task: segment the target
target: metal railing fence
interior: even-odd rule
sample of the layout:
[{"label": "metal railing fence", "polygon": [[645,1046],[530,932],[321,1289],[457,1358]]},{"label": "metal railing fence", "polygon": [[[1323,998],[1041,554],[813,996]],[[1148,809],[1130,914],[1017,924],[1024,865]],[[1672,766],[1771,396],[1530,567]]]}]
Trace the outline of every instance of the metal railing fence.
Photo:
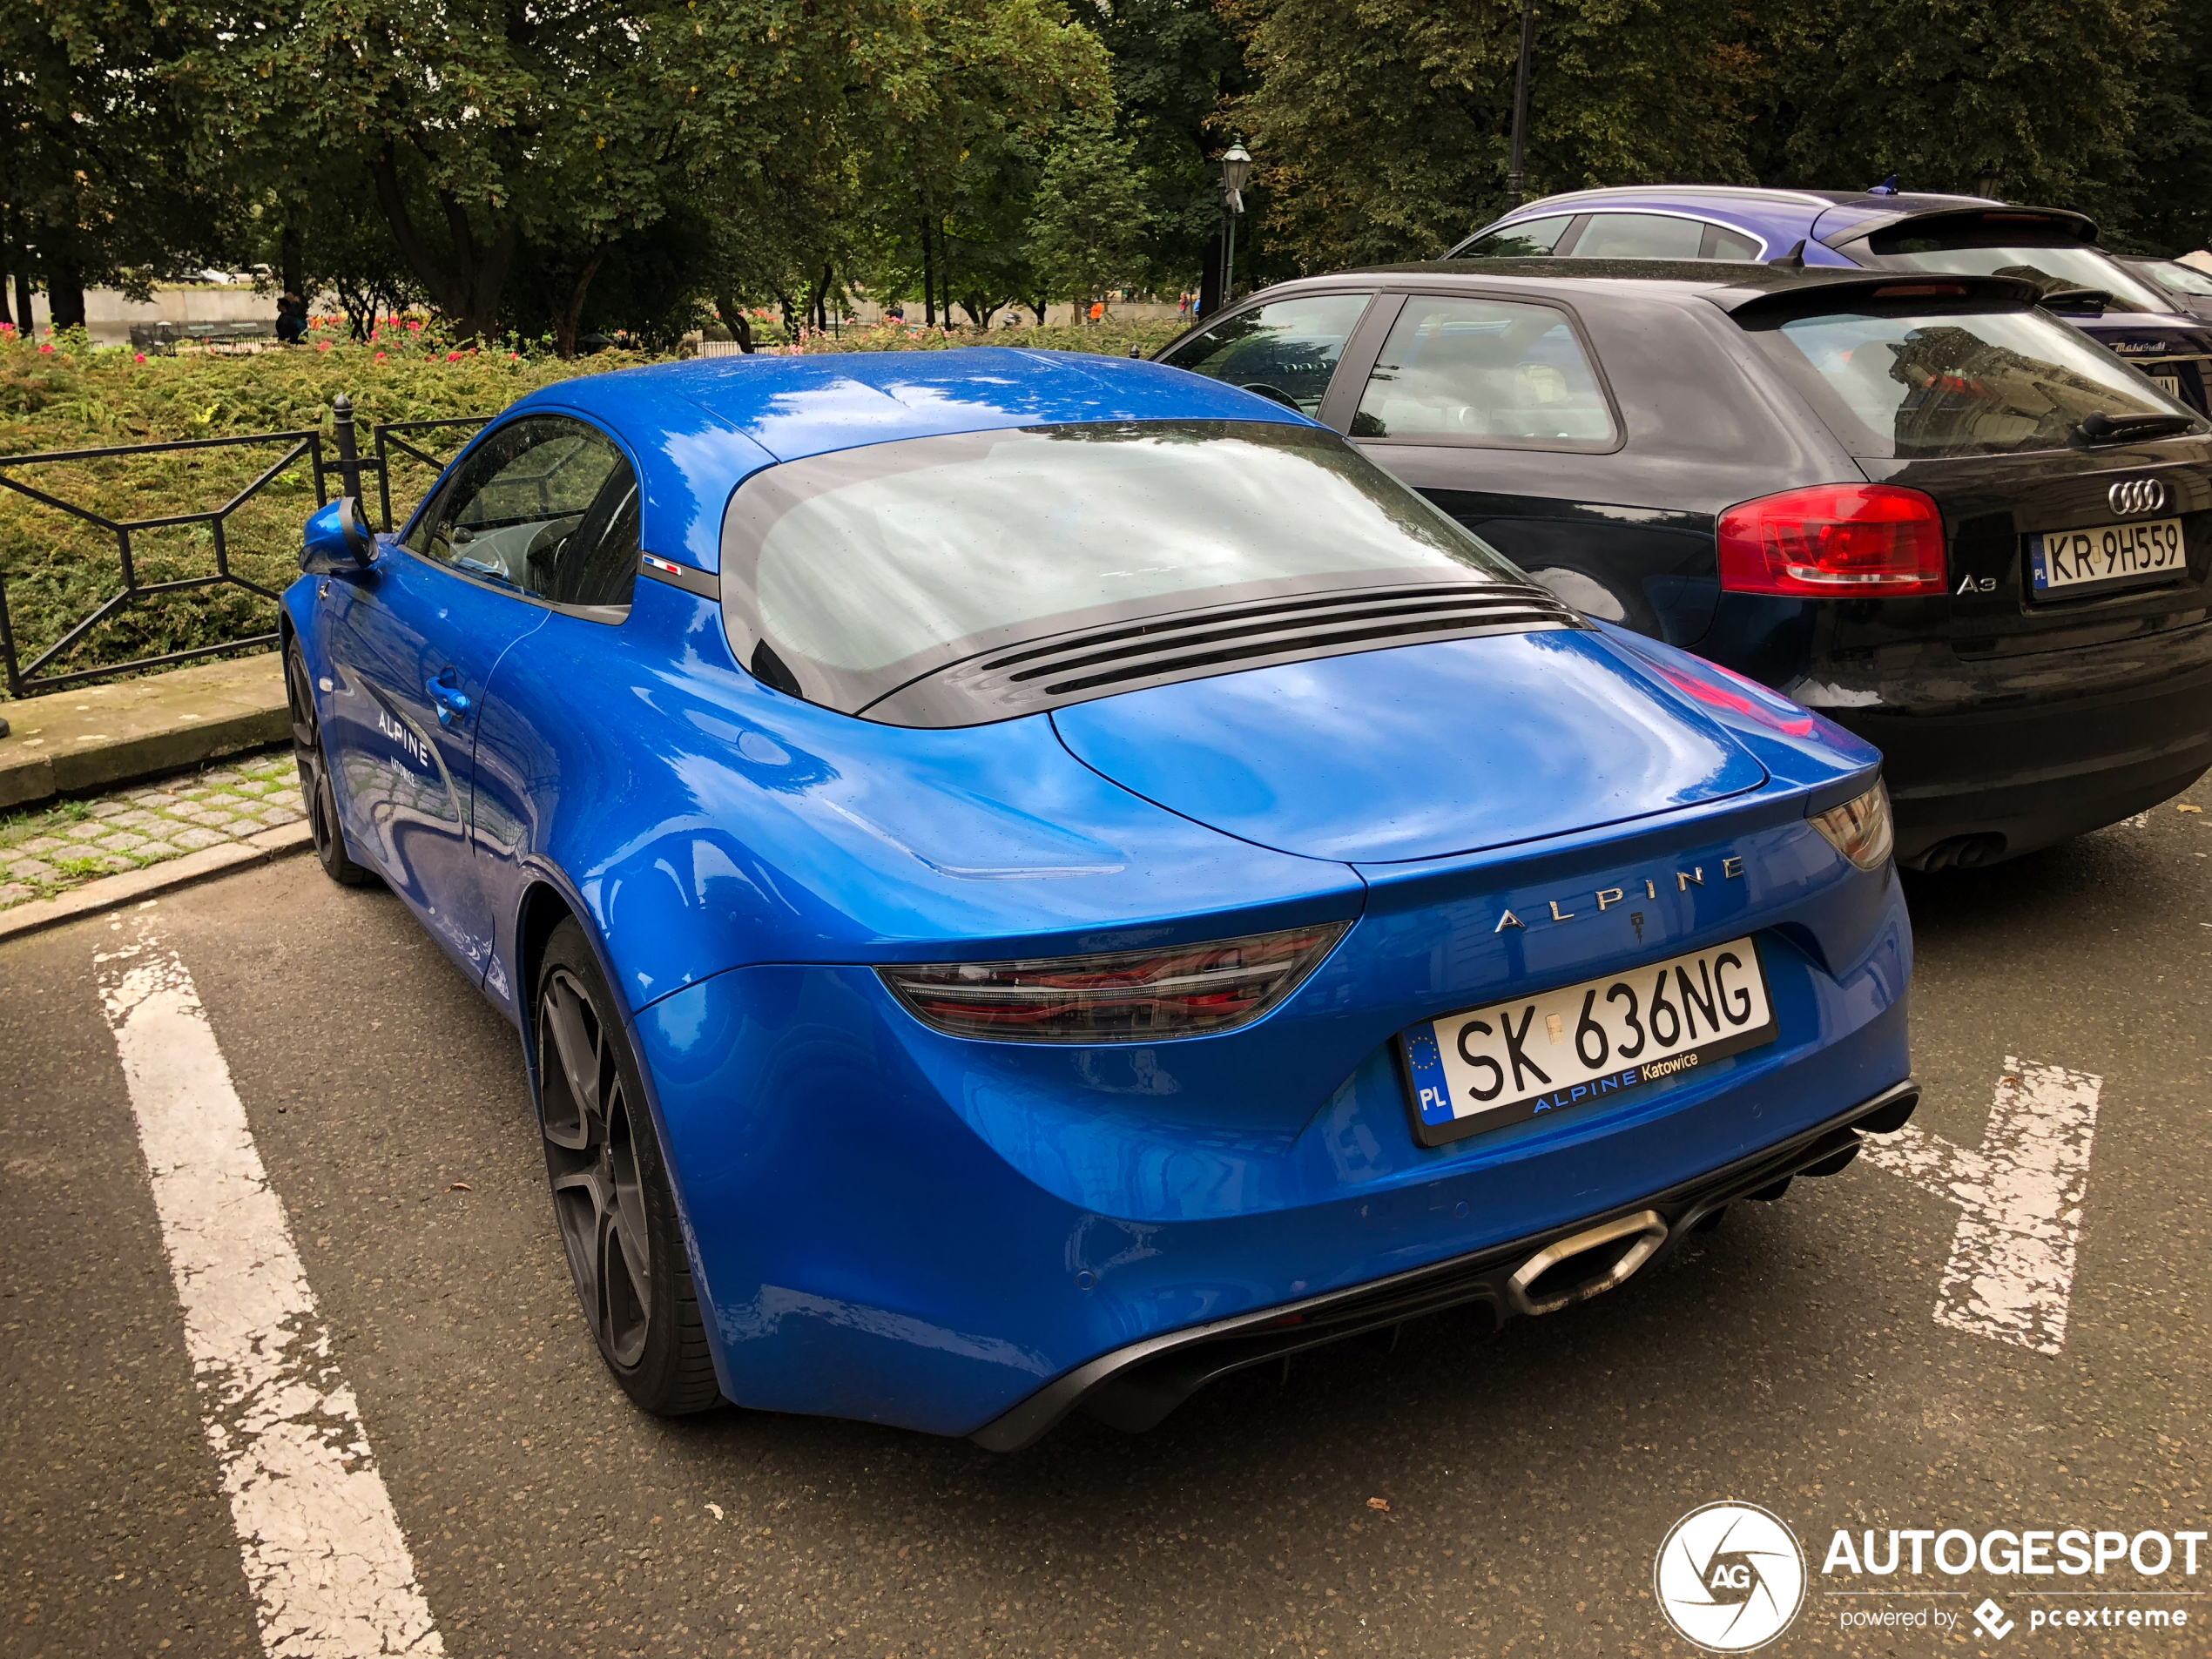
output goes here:
[{"label": "metal railing fence", "polygon": [[[57,670],[95,630],[143,601],[170,593],[234,586],[274,604],[279,593],[233,568],[234,515],[305,458],[311,467],[317,507],[328,504],[331,470],[338,472],[343,493],[364,502],[363,474],[374,472],[378,528],[394,528],[392,475],[395,463],[412,462],[441,473],[451,457],[415,438],[433,431],[475,431],[492,417],[469,417],[378,423],[372,428],[373,453],[361,454],[350,400],[342,395],[334,401],[334,432],[309,429],[0,456],[0,487],[111,536],[119,588],[26,662],[23,659],[9,605],[8,576],[0,570],[0,661],[10,696],[24,698],[229,652],[272,647],[280,637],[273,629],[82,668]],[[193,451],[233,449],[282,444],[282,454],[217,507],[132,518],[111,516],[30,482],[41,469]],[[143,580],[135,536],[204,525],[212,542],[212,573],[158,581]]]}]

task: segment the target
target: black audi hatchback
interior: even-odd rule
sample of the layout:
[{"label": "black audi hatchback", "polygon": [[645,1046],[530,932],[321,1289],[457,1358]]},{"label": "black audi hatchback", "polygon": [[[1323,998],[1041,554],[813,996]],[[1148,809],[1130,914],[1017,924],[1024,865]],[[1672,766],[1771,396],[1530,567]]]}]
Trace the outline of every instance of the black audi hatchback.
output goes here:
[{"label": "black audi hatchback", "polygon": [[1580,610],[1690,649],[1820,711],[1883,750],[1903,864],[1929,869],[1990,863],[2132,816],[2188,786],[2212,763],[2212,424],[2118,357],[2036,306],[2038,288],[2021,279],[1812,270],[1710,262],[1459,260],[1305,279],[1270,289],[1176,340],[1160,360],[1291,403],[1340,432]]}]

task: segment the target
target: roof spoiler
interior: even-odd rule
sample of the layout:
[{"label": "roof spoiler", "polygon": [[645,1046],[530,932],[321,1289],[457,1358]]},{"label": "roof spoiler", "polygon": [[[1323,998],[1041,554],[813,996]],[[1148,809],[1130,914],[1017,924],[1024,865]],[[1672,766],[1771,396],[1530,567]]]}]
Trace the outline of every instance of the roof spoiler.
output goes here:
[{"label": "roof spoiler", "polygon": [[1843,309],[1866,308],[1927,314],[2032,309],[2040,301],[2040,288],[2033,281],[2012,277],[1906,272],[1829,272],[1817,269],[1802,279],[1718,290],[1707,296],[1744,324],[1784,320],[1791,317],[1831,314]]},{"label": "roof spoiler", "polygon": [[[2085,215],[2067,210],[2006,205],[1939,208],[1861,219],[1819,239],[1835,248],[1853,241],[1866,240],[1877,254],[1898,251],[1891,244],[1905,237],[1933,237],[1942,239],[1983,238],[1989,246],[2024,243],[2033,246],[2095,245],[2099,233],[2097,223]],[[1978,245],[1970,239],[1958,242],[1959,246]]]}]

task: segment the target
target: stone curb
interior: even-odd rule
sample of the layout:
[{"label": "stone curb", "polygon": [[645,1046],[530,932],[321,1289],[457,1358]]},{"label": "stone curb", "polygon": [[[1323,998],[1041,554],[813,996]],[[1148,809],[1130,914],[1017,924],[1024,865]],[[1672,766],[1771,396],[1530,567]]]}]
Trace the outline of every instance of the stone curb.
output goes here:
[{"label": "stone curb", "polygon": [[194,664],[158,675],[0,703],[0,714],[13,728],[0,742],[0,811],[31,806],[59,794],[78,794],[188,769],[210,759],[290,740],[281,657],[273,652]]},{"label": "stone curb", "polygon": [[140,869],[96,880],[47,900],[29,901],[0,913],[0,941],[38,932],[313,847],[310,826],[303,820]]}]

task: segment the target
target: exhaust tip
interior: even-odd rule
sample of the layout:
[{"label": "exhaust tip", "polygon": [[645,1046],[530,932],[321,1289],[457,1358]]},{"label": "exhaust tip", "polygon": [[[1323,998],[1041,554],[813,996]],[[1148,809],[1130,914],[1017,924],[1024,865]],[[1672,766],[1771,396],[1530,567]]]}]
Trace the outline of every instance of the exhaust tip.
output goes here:
[{"label": "exhaust tip", "polygon": [[2006,855],[2006,839],[2002,833],[1992,832],[1954,836],[1936,843],[1913,861],[1913,867],[1925,873],[1973,868],[1998,862]]},{"label": "exhaust tip", "polygon": [[1507,1297],[1518,1312],[1531,1316],[1554,1312],[1619,1286],[1643,1266],[1668,1238],[1668,1224],[1656,1211],[1647,1211],[1607,1223],[1553,1243],[1525,1261],[1507,1282]]}]

